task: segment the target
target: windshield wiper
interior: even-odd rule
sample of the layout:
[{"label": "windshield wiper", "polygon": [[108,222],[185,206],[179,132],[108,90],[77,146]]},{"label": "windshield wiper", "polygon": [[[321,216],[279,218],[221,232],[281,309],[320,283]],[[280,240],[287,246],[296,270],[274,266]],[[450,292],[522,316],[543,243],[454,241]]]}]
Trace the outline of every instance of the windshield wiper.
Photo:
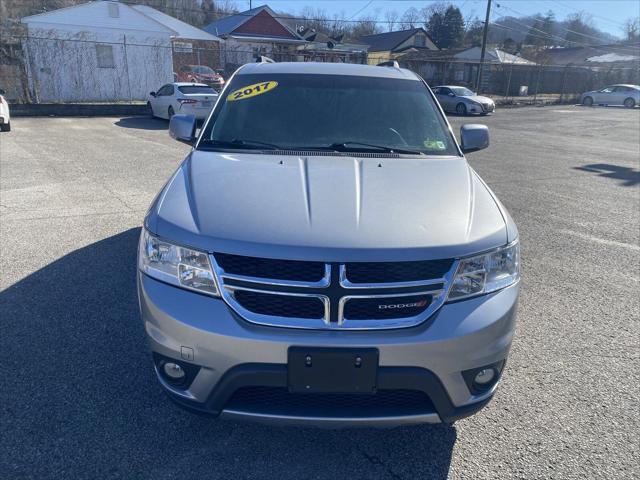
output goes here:
[{"label": "windshield wiper", "polygon": [[244,139],[235,138],[231,140],[207,140],[204,142],[204,146],[216,146],[224,148],[239,148],[260,149],[264,149],[265,147],[270,150],[279,150],[284,149],[276,144],[254,140]]},{"label": "windshield wiper", "polygon": [[349,145],[357,146],[368,147],[368,149],[375,149],[385,153],[391,153],[412,154],[423,155],[423,152],[418,151],[414,150],[390,147],[354,141],[349,141],[345,142],[333,143],[327,147],[333,149],[340,151],[352,151],[355,149],[349,148]]}]

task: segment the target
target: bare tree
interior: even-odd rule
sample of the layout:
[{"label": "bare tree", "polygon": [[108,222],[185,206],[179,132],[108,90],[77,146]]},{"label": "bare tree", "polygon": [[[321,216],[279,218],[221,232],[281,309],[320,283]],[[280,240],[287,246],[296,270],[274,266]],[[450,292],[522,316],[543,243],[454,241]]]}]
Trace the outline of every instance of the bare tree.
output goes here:
[{"label": "bare tree", "polygon": [[404,29],[409,29],[417,27],[422,23],[422,17],[421,12],[414,7],[411,7],[405,11],[401,18],[400,27]]},{"label": "bare tree", "polygon": [[625,36],[625,40],[632,41],[636,41],[640,40],[640,18],[636,17],[627,19],[622,28]]},{"label": "bare tree", "polygon": [[328,33],[331,28],[331,20],[325,9],[319,8],[320,7],[305,6],[300,12],[296,19],[296,23],[305,27],[305,28]]},{"label": "bare tree", "polygon": [[353,38],[357,38],[368,35],[379,33],[378,26],[377,17],[374,13],[370,15],[365,17],[361,17],[357,23],[352,24],[351,29],[349,36]]},{"label": "bare tree", "polygon": [[389,10],[385,12],[386,29],[390,32],[393,31],[398,23],[399,16],[397,11],[393,10]]}]

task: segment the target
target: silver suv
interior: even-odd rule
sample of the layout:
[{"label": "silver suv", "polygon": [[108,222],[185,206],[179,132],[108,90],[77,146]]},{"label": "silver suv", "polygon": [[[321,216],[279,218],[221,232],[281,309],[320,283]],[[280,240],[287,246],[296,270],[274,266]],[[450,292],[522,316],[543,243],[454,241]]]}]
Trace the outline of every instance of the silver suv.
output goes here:
[{"label": "silver suv", "polygon": [[230,418],[324,426],[448,423],[475,413],[490,401],[502,374],[514,332],[520,273],[518,232],[507,211],[467,162],[463,154],[489,146],[488,130],[482,125],[463,125],[460,146],[426,82],[410,71],[391,66],[302,63],[254,63],[240,68],[227,85],[197,138],[195,118],[176,114],[170,121],[170,135],[194,147],[154,201],[146,217],[140,240],[137,279],[140,308],[159,381],[174,402],[194,411]]}]

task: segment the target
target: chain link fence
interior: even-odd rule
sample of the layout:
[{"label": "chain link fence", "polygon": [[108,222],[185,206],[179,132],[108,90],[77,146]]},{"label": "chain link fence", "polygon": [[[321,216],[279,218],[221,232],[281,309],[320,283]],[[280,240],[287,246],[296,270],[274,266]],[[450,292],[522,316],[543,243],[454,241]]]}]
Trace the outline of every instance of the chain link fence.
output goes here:
[{"label": "chain link fence", "polygon": [[[242,64],[255,61],[256,56],[264,55],[278,62],[287,61],[302,62],[306,61],[367,63],[366,52],[325,49],[298,44],[228,41],[223,42],[133,37],[115,34],[109,41],[93,39],[89,36],[69,38],[52,38],[52,33],[44,31],[36,35],[24,32],[3,35],[0,51],[0,88],[4,89],[9,100],[14,103],[145,103],[149,93],[172,81],[199,81],[207,83],[211,76],[189,72],[192,65],[204,67],[203,71],[222,75],[226,80]],[[500,103],[576,102],[581,93],[615,83],[640,84],[640,69],[632,66],[591,67],[570,65],[518,64],[488,64],[484,66],[480,91],[495,98]],[[430,85],[453,84],[474,88],[478,63],[454,61],[445,57],[426,60],[404,60],[399,56],[400,65],[419,73]]]},{"label": "chain link fence", "polygon": [[[483,94],[490,96],[502,104],[519,103],[573,103],[579,101],[582,93],[616,83],[640,84],[640,65],[630,66],[592,66],[529,64],[503,63],[499,64],[486,62],[483,67],[482,76],[478,90]],[[479,63],[447,59],[413,60],[401,60],[400,65],[410,69],[421,75],[431,86],[440,85],[460,85],[475,90]]]},{"label": "chain link fence", "polygon": [[240,65],[256,61],[257,56],[266,56],[277,62],[291,61],[296,62],[314,61],[329,62],[366,63],[365,52],[333,50],[309,50],[307,45],[254,42],[222,42],[182,39],[168,40],[150,37],[138,38],[116,34],[109,41],[86,38],[52,38],[43,32],[36,36],[27,34],[3,36],[3,47],[0,51],[0,88],[4,89],[9,100],[14,103],[145,103],[150,91],[154,91],[164,84],[176,81],[194,81],[211,84],[215,88],[221,87],[214,78],[218,74],[227,80]]}]

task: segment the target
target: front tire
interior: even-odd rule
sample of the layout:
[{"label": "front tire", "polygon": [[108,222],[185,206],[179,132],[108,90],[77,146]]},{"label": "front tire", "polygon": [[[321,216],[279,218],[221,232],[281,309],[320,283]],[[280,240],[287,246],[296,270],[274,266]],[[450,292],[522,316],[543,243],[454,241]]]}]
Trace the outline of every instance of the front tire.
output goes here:
[{"label": "front tire", "polygon": [[588,96],[583,99],[582,104],[585,106],[592,106],[593,104],[593,98]]},{"label": "front tire", "polygon": [[456,113],[461,116],[466,116],[467,114],[467,108],[465,104],[463,103],[458,103],[460,104],[456,105]]},{"label": "front tire", "polygon": [[173,115],[175,114],[174,110],[172,106],[169,106],[168,111],[168,119],[170,120]]},{"label": "front tire", "polygon": [[623,103],[626,108],[631,108],[635,107],[636,102],[635,101],[633,98],[629,98],[625,99],[624,103]]},{"label": "front tire", "polygon": [[4,132],[9,132],[11,130],[11,126],[10,123],[8,123],[0,125],[0,130]]}]

